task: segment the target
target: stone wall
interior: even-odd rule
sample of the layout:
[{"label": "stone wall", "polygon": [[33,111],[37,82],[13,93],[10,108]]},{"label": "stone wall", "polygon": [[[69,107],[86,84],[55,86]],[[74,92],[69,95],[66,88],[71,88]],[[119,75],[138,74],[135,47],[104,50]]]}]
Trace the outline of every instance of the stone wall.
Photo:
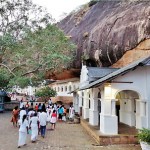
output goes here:
[{"label": "stone wall", "polygon": [[13,102],[6,102],[4,105],[5,110],[9,110],[9,111],[13,110],[15,106],[18,106],[19,108],[19,102],[15,101]]}]

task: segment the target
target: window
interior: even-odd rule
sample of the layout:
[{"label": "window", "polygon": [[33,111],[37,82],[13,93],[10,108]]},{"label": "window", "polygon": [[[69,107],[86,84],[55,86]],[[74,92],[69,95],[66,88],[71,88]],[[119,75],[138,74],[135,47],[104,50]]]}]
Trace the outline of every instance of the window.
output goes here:
[{"label": "window", "polygon": [[82,106],[84,106],[84,92],[82,92]]},{"label": "window", "polygon": [[70,84],[69,89],[70,92],[72,89]]},{"label": "window", "polygon": [[59,88],[58,86],[58,93],[60,89]]},{"label": "window", "polygon": [[89,93],[89,109],[91,106],[90,95]]},{"label": "window", "polygon": [[61,88],[61,92],[63,92],[63,85]]},{"label": "window", "polygon": [[65,86],[65,91],[67,91],[67,86]]}]

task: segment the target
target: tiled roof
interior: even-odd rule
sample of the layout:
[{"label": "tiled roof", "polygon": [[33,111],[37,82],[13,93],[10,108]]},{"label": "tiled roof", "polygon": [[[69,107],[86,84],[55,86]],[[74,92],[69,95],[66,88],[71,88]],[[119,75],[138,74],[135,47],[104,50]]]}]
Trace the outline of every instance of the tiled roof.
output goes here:
[{"label": "tiled roof", "polygon": [[139,60],[132,63],[126,66],[111,73],[105,76],[104,77],[97,80],[79,89],[82,90],[90,88],[95,87],[102,85],[104,82],[110,81],[121,75],[133,70],[137,68],[136,67],[140,66],[149,65],[150,65],[150,56],[145,58],[139,59]]},{"label": "tiled roof", "polygon": [[117,70],[119,69],[117,68],[111,68],[101,67],[103,68],[97,67],[87,67],[88,71],[88,76],[92,78],[101,78]]}]

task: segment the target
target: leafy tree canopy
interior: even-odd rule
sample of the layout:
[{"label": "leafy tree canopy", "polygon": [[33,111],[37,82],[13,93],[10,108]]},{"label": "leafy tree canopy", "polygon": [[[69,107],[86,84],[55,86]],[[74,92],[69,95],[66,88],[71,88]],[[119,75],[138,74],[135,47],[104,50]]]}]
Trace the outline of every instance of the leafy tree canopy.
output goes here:
[{"label": "leafy tree canopy", "polygon": [[48,87],[45,87],[39,90],[35,93],[35,96],[42,97],[55,97],[57,94],[57,92],[51,88],[47,86]]},{"label": "leafy tree canopy", "polygon": [[71,63],[74,56],[75,45],[70,42],[65,36],[63,32],[54,25],[48,25],[45,29],[41,29],[37,31],[34,32],[30,31],[26,32],[25,36],[24,37],[21,41],[16,42],[15,46],[11,50],[5,50],[3,57],[4,62],[3,67],[8,68],[9,72],[13,76],[12,83],[10,80],[10,82],[12,86],[15,82],[22,87],[29,84],[29,77],[32,78],[32,82],[37,81],[44,79],[44,75],[46,70],[57,70],[61,71],[62,68],[68,68]]},{"label": "leafy tree canopy", "polygon": [[[31,0],[1,0],[0,11],[0,64],[2,72],[8,72],[5,80],[7,84],[3,84],[2,86],[6,86],[9,82],[9,86],[15,85],[19,85],[20,87],[24,87],[32,83],[32,85],[36,85],[40,80],[44,79],[44,75],[46,70],[50,70],[51,69],[56,70],[60,70],[63,68],[67,68],[72,60],[74,56],[74,51],[75,47],[65,36],[63,32],[54,25],[49,24],[53,21],[51,16],[41,7],[34,5]],[[4,79],[4,76],[2,76],[1,79]]]}]

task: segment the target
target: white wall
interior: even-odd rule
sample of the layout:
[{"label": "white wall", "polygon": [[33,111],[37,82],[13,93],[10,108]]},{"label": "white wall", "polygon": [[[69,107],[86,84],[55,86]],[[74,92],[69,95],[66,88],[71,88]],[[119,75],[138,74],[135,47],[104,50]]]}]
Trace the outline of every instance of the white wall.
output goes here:
[{"label": "white wall", "polygon": [[[79,86],[79,81],[71,82],[67,81],[69,82],[61,83],[60,84],[58,83],[50,85],[51,88],[56,89],[57,93],[57,96],[70,96],[68,97],[73,96],[73,93],[68,93],[70,92],[77,89]],[[71,91],[70,89],[71,86]],[[63,92],[62,90],[63,87]]]},{"label": "white wall", "polygon": [[[132,101],[129,97],[129,100],[122,100],[121,103],[122,110],[120,110],[120,121],[127,124],[131,126],[135,126],[133,125],[136,124],[136,128],[149,127],[150,127],[149,122],[150,124],[150,90],[150,67],[148,66],[142,66],[126,74],[115,79],[113,80],[116,81],[123,82],[121,83],[111,83],[112,90],[111,92],[111,96],[112,98],[116,98],[117,93],[124,90],[132,90],[138,93],[139,97],[139,101],[135,101],[136,103],[137,111],[134,114],[134,107],[129,107],[133,105],[133,99]],[[145,110],[146,111],[145,116],[141,113]],[[122,83],[124,82],[134,82],[132,83]],[[143,104],[143,103],[145,103],[145,108]],[[134,120],[135,117],[135,122]],[[123,109],[124,107],[124,111]]]}]

